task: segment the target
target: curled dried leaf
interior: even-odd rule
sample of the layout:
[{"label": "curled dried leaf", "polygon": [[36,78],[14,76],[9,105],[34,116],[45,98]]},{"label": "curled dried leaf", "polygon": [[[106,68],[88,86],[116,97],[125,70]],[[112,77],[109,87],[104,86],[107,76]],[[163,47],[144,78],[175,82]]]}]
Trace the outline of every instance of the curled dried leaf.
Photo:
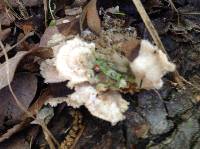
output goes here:
[{"label": "curled dried leaf", "polygon": [[80,18],[80,28],[82,32],[83,30],[83,26],[85,19],[87,20],[87,24],[90,29],[97,34],[100,34],[101,28],[101,21],[99,17],[96,5],[97,1],[98,0],[91,0],[85,7],[83,10],[82,14]]}]

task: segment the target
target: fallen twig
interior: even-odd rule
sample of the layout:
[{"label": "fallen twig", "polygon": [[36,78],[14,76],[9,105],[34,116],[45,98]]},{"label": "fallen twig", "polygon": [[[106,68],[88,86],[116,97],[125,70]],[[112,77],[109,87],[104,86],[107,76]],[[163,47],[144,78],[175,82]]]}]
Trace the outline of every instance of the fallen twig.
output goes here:
[{"label": "fallen twig", "polygon": [[48,11],[47,6],[48,8],[47,4],[47,0],[43,0],[44,7],[45,19],[45,27],[49,26],[47,24],[47,17]]},{"label": "fallen twig", "polygon": [[0,137],[0,143],[6,140],[7,139],[8,139],[14,134],[20,131],[24,128],[28,126],[28,124],[33,120],[29,119],[26,119],[24,120],[18,124],[16,125],[12,128],[8,129],[6,133],[2,134]]},{"label": "fallen twig", "polygon": [[156,30],[150,19],[145,10],[140,0],[132,0],[135,5],[135,6],[139,13],[144,23],[153,39],[155,43],[163,52],[167,53],[162,43]]},{"label": "fallen twig", "polygon": [[172,10],[176,12],[177,13],[178,21],[177,22],[179,26],[180,22],[179,12],[175,6],[172,0],[169,0],[169,2],[172,8]]},{"label": "fallen twig", "polygon": [[169,2],[173,10],[177,13],[178,13],[178,11],[175,6],[172,0],[169,0]]}]

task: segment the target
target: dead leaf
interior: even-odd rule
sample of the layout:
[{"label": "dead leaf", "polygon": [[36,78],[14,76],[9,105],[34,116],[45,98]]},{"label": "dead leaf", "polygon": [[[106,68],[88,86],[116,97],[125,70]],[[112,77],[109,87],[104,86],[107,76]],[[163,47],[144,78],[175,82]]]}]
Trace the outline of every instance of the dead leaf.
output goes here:
[{"label": "dead leaf", "polygon": [[137,127],[134,128],[136,129],[133,129],[133,131],[138,138],[145,138],[149,130],[149,125],[145,123],[143,124],[142,124]]},{"label": "dead leaf", "polygon": [[27,19],[29,20],[21,21],[16,21],[15,25],[21,29],[22,31],[23,29],[24,34],[26,34],[30,32],[35,31],[35,27],[31,19]]},{"label": "dead leaf", "polygon": [[100,34],[101,28],[101,21],[99,17],[96,5],[97,1],[98,0],[91,0],[85,7],[83,10],[82,14],[80,18],[80,27],[82,32],[83,30],[83,25],[85,21],[85,19],[87,20],[87,24],[90,29],[97,34]]},{"label": "dead leaf", "polygon": [[5,29],[1,31],[0,32],[0,40],[4,41],[9,35],[11,31],[11,30],[12,29],[9,28]]},{"label": "dead leaf", "polygon": [[[12,87],[14,92],[19,100],[24,106],[24,107],[28,108],[30,104],[35,96],[37,88],[37,79],[34,74],[28,73],[20,73],[16,74],[12,83],[11,84]],[[1,109],[0,114],[0,127],[3,128],[7,125],[9,126],[17,123],[22,120],[23,117],[22,116],[23,112],[16,104],[10,91],[8,87],[6,87],[0,90],[0,105]]]},{"label": "dead leaf", "polygon": [[34,55],[43,59],[46,59],[53,58],[53,49],[51,48],[45,48],[39,47],[37,51],[36,49],[36,52],[33,52],[33,56]]},{"label": "dead leaf", "polygon": [[34,115],[36,115],[38,112],[42,107],[47,100],[51,97],[49,89],[48,88],[42,92],[40,96],[28,110],[30,112]]},{"label": "dead leaf", "polygon": [[135,38],[132,39],[121,44],[121,47],[123,51],[122,51],[129,60],[131,61],[137,57],[139,53],[140,45],[140,43],[141,41]]},{"label": "dead leaf", "polygon": [[[14,76],[15,72],[15,71],[17,67],[18,64],[23,57],[27,54],[29,53],[25,51],[21,51],[17,53],[13,58],[9,59],[8,64],[9,62],[9,79],[11,82]],[[6,69],[6,63],[2,63],[4,64],[0,64],[0,89],[1,89],[7,86],[8,85]]]},{"label": "dead leaf", "polygon": [[42,37],[41,38],[39,47],[48,47],[52,46],[47,43],[54,37],[52,36],[56,36],[57,40],[55,41],[56,43],[58,39],[58,42],[64,40],[64,38],[59,32],[56,26],[51,26],[47,28],[46,29]]},{"label": "dead leaf", "polygon": [[40,41],[40,43],[39,47],[51,47],[56,45],[60,42],[64,40],[65,40],[65,38],[78,34],[80,31],[79,25],[79,21],[76,19],[72,20],[71,22],[60,24],[56,26],[51,26],[46,29],[45,32],[42,37]]},{"label": "dead leaf", "polygon": [[74,19],[70,21],[70,22],[57,25],[57,27],[60,33],[66,37],[70,36],[71,35],[75,35],[79,33],[80,32],[79,21],[78,19]]},{"label": "dead leaf", "polygon": [[[7,132],[2,135],[1,135],[0,139],[0,143],[6,140],[7,138],[8,140],[11,136],[24,129],[29,125],[32,120],[31,118],[27,117],[27,115],[23,115],[21,119],[24,119],[18,124],[17,124],[13,127],[7,130]],[[28,108],[28,111],[32,113],[34,115],[36,115],[38,112],[42,107],[46,101],[50,98],[50,92],[48,88],[47,89],[43,91],[38,99],[36,100],[32,106]]]},{"label": "dead leaf", "polygon": [[[25,39],[23,42],[18,45],[17,46],[18,49],[23,49],[23,51],[27,51],[32,50],[32,49],[35,45],[35,44],[27,42]],[[21,41],[25,38],[27,37],[25,36],[31,32],[27,32],[26,34],[22,33],[19,34],[17,38],[17,42],[19,43]]]}]

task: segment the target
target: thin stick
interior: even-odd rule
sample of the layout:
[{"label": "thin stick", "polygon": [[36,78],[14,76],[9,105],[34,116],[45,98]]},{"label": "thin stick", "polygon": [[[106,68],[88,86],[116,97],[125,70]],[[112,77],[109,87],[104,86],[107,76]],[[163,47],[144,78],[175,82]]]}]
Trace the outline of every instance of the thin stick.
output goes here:
[{"label": "thin stick", "polygon": [[175,6],[172,0],[169,0],[169,2],[173,10],[177,12],[175,13],[178,13],[178,11]]},{"label": "thin stick", "polygon": [[48,8],[47,4],[47,0],[43,0],[44,7],[45,19],[45,27],[49,26],[47,24],[47,10],[48,12],[47,6]]},{"label": "thin stick", "polygon": [[200,15],[200,12],[179,12],[183,15]]},{"label": "thin stick", "polygon": [[144,23],[153,39],[158,48],[160,48],[163,52],[167,54],[167,53],[162,43],[156,30],[150,19],[147,14],[140,0],[132,0],[135,5],[135,6],[139,13]]},{"label": "thin stick", "polygon": [[51,0],[49,0],[48,6],[49,4],[49,9],[52,19],[55,20],[55,18],[53,14],[53,10],[51,8]]},{"label": "thin stick", "polygon": [[180,19],[179,12],[175,6],[172,0],[168,0],[172,8],[172,10],[173,10],[177,13],[178,21],[177,22],[179,26],[180,23]]},{"label": "thin stick", "polygon": [[44,122],[44,121],[39,122],[38,120],[39,123],[38,123],[42,128],[50,137],[57,146],[59,147],[61,145],[59,143],[53,135],[46,126]]},{"label": "thin stick", "polygon": [[[33,33],[35,32],[30,32],[28,33],[18,42],[12,46],[8,48],[5,48],[5,51],[8,52],[20,44],[24,41],[29,37],[35,34]],[[0,53],[0,57],[4,55],[5,55],[3,51]],[[2,48],[2,47],[1,46],[1,48]]]},{"label": "thin stick", "polygon": [[29,37],[35,34],[33,33],[35,32],[30,32],[28,33],[18,42],[14,45],[7,49],[9,49],[10,50],[14,48],[15,47],[20,44]]},{"label": "thin stick", "polygon": [[45,138],[45,140],[48,142],[50,149],[56,149],[56,148],[52,140],[43,128],[42,126],[42,128]]}]

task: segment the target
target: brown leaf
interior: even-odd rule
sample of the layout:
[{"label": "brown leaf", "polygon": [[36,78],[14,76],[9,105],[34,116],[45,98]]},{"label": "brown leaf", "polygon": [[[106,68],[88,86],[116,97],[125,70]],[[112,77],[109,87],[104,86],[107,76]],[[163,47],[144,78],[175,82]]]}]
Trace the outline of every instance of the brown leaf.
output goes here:
[{"label": "brown leaf", "polygon": [[78,19],[74,19],[70,21],[70,22],[57,25],[57,27],[60,33],[66,37],[71,35],[75,35],[79,33],[80,31],[79,23]]},{"label": "brown leaf", "polygon": [[51,48],[45,48],[39,47],[37,51],[35,53],[34,51],[32,55],[39,57],[43,59],[48,59],[53,58],[53,49]]},{"label": "brown leaf", "polygon": [[[23,57],[27,54],[29,53],[25,51],[21,51],[17,53],[13,58],[9,59],[8,64],[9,62],[9,79],[11,82],[14,76],[15,72],[15,71],[17,67],[18,64]],[[7,70],[6,63],[2,63],[4,64],[0,64],[0,89],[1,89],[7,86],[8,85],[7,76]]]},{"label": "brown leaf", "polygon": [[[28,117],[25,114],[20,118],[23,119],[19,124],[17,124],[13,127],[7,130],[7,132],[2,135],[1,135],[0,139],[0,143],[6,140],[7,139],[8,139],[13,135],[18,132],[26,128],[30,123],[33,119],[32,119]],[[50,92],[48,88],[42,92],[40,97],[36,100],[32,106],[28,108],[28,111],[32,113],[34,115],[38,114],[37,113],[48,99],[49,99],[50,95]]]},{"label": "brown leaf", "polygon": [[46,29],[42,37],[41,38],[39,47],[49,47],[48,42],[50,39],[51,41],[52,36],[56,34],[60,34],[56,26],[51,26],[47,28]]},{"label": "brown leaf", "polygon": [[138,56],[139,51],[140,47],[140,43],[141,41],[135,38],[134,38],[130,40],[123,43],[122,43],[121,47],[123,51],[122,51],[127,58],[131,61]]},{"label": "brown leaf", "polygon": [[83,28],[83,24],[86,18],[87,21],[87,24],[90,29],[97,34],[100,34],[101,28],[101,21],[99,17],[96,5],[97,1],[98,0],[91,0],[85,7],[82,13],[80,20],[80,27],[82,32]]},{"label": "brown leaf", "polygon": [[0,40],[4,41],[9,35],[11,31],[11,30],[12,29],[9,28],[5,29],[1,31],[0,32]]},{"label": "brown leaf", "polygon": [[[26,41],[24,41],[18,45],[17,46],[18,49],[23,49],[23,51],[27,51],[31,50],[34,46],[36,44],[30,43],[25,40]],[[26,35],[27,34],[30,32],[28,32],[25,34],[24,33],[20,33],[17,38],[17,42],[21,42],[19,41],[24,40],[22,39],[27,37],[25,37]]]},{"label": "brown leaf", "polygon": [[[28,73],[19,73],[17,74],[16,74],[12,83],[11,84],[12,88],[18,99],[23,105],[27,109],[35,96],[37,88],[37,79],[34,74]],[[8,87],[6,87],[0,90],[0,127],[3,127],[7,125],[11,125],[15,124],[20,121],[21,121],[23,117],[20,116],[23,114],[23,111],[17,106],[15,101]]]},{"label": "brown leaf", "polygon": [[35,31],[35,28],[33,23],[31,19],[30,19],[23,21],[19,21],[14,24],[18,27],[22,30],[23,30],[24,34],[26,34],[30,32]]},{"label": "brown leaf", "polygon": [[79,23],[77,19],[73,19],[71,22],[60,24],[56,26],[51,26],[46,29],[45,32],[42,37],[40,41],[40,43],[39,47],[49,47],[54,46],[65,39],[66,37],[70,37],[69,36],[78,34],[80,30],[79,25]]},{"label": "brown leaf", "polygon": [[41,95],[36,101],[28,110],[30,112],[34,115],[37,114],[37,113],[42,107],[47,100],[51,97],[49,89],[48,88],[42,92]]}]

